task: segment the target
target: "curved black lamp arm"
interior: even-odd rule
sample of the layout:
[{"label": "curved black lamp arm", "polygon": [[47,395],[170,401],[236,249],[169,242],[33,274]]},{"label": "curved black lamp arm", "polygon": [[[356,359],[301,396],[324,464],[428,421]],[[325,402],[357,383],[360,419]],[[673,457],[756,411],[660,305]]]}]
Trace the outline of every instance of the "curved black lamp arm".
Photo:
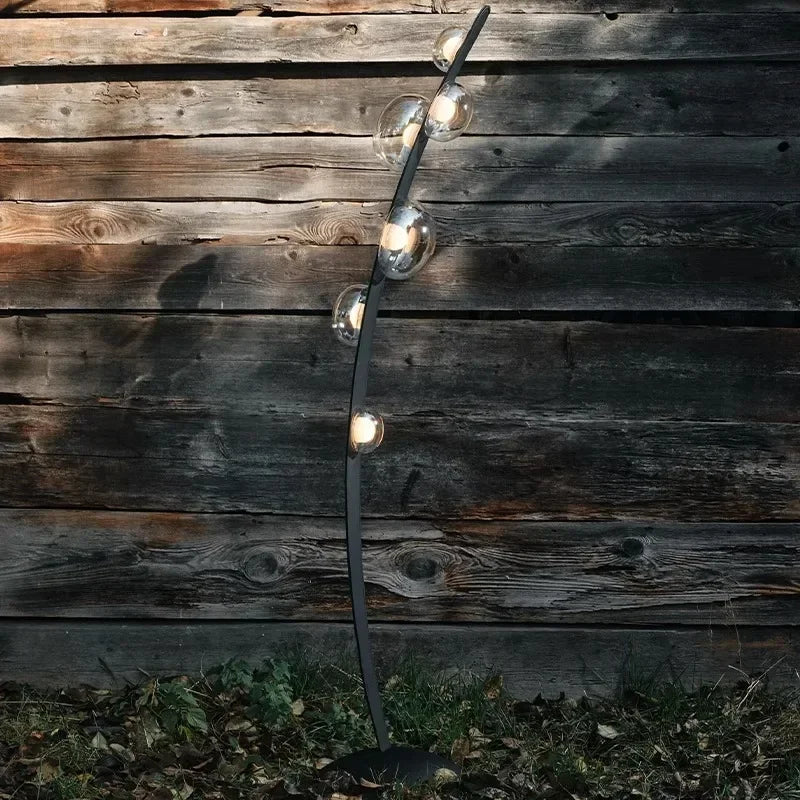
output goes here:
[{"label": "curved black lamp arm", "polygon": [[[362,552],[361,503],[360,481],[361,475],[361,456],[351,447],[349,426],[345,475],[347,551],[350,588],[357,649],[368,707],[380,750],[385,751],[391,748],[369,640]],[[367,291],[356,352],[351,391],[349,425],[355,413],[363,408],[367,390],[369,365],[371,357],[373,336],[385,277],[376,256]],[[422,125],[406,161],[391,206],[405,202],[428,138]],[[456,79],[489,14],[489,6],[484,6],[476,17],[443,80],[437,94]]]}]

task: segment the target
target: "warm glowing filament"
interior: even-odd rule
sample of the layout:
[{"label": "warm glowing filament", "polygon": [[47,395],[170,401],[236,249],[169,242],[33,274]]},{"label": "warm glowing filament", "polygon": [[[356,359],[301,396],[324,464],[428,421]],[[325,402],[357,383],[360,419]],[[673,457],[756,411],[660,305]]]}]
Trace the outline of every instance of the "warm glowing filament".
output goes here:
[{"label": "warm glowing filament", "polygon": [[440,124],[447,124],[453,121],[457,115],[458,109],[457,103],[445,95],[441,94],[436,97],[431,105],[429,112],[429,117],[436,122]]},{"label": "warm glowing filament", "polygon": [[354,306],[352,306],[349,312],[348,317],[350,324],[354,330],[360,330],[362,323],[364,311],[364,303],[359,299]]},{"label": "warm glowing filament", "polygon": [[463,33],[458,33],[447,40],[443,45],[441,51],[444,58],[448,62],[452,64],[464,39]]},{"label": "warm glowing filament", "polygon": [[380,243],[382,248],[392,251],[401,251],[410,252],[415,248],[418,243],[420,234],[415,227],[406,228],[398,224],[389,222],[384,226]]},{"label": "warm glowing filament", "polygon": [[363,415],[355,415],[352,422],[351,433],[352,442],[356,445],[360,445],[372,443],[375,439],[378,433],[378,424],[373,416]]},{"label": "warm glowing filament", "polygon": [[406,248],[409,240],[409,235],[407,229],[395,223],[389,223],[385,224],[381,239],[381,246],[387,250],[398,251]]},{"label": "warm glowing filament", "polygon": [[402,136],[403,145],[409,149],[413,147],[421,127],[419,123],[410,122],[404,129]]}]

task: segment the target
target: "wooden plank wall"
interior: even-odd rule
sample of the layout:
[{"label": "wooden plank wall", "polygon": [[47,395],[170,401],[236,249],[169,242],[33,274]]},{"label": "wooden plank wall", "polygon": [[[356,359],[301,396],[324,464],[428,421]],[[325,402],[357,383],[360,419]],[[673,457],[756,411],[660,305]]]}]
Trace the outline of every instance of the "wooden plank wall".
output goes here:
[{"label": "wooden plank wall", "polygon": [[[384,664],[409,645],[442,662],[501,668],[517,692],[609,692],[631,668],[703,682],[765,672],[776,682],[796,682],[800,646],[800,0],[498,0],[463,81],[474,93],[477,113],[468,137],[428,148],[414,191],[440,221],[440,247],[432,263],[413,281],[388,288],[372,372],[372,406],[386,416],[387,438],[365,469],[366,561],[372,619]],[[149,671],[193,671],[235,654],[256,658],[299,643],[335,650],[349,647],[341,462],[352,352],[331,340],[327,314],[341,287],[366,278],[395,180],[372,155],[370,133],[383,105],[401,92],[431,94],[439,78],[428,58],[437,32],[471,18],[471,0],[8,0],[0,12],[0,678],[103,684]]]}]

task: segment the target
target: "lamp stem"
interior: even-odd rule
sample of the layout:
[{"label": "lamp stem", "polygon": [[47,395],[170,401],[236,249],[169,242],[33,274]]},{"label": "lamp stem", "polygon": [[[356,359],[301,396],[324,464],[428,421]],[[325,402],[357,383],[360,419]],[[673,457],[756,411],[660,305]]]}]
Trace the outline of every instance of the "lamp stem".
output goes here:
[{"label": "lamp stem", "polygon": [[[350,591],[357,651],[367,704],[380,751],[385,752],[392,748],[390,741],[374,664],[369,636],[363,563],[363,545],[361,521],[361,456],[351,447],[350,430],[348,425],[345,478],[347,554]],[[354,414],[363,409],[366,396],[373,338],[385,276],[379,266],[378,249],[369,282],[356,350],[350,398],[349,421],[351,426]],[[489,6],[484,6],[476,17],[436,93],[455,81],[489,14]],[[405,202],[428,139],[423,127],[419,132],[403,169],[392,203],[392,207]]]}]

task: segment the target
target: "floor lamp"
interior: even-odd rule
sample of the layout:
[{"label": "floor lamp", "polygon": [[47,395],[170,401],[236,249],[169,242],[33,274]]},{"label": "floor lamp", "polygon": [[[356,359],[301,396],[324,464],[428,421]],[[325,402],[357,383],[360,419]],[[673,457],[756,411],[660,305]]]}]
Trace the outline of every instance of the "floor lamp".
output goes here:
[{"label": "floor lamp", "polygon": [[385,279],[406,280],[419,271],[432,256],[435,245],[435,221],[423,208],[407,199],[413,178],[428,140],[447,141],[459,136],[469,124],[474,109],[469,93],[455,81],[490,12],[489,5],[482,8],[469,29],[455,27],[444,30],[434,44],[433,60],[437,67],[446,73],[431,103],[419,95],[403,95],[390,102],[381,114],[373,140],[376,155],[391,168],[402,171],[382,233],[369,284],[349,286],[339,296],[333,308],[333,330],[339,340],[356,348],[350,403],[345,475],[347,554],[349,578],[356,642],[364,689],[378,747],[347,755],[330,764],[328,769],[345,771],[357,780],[416,782],[432,777],[442,767],[458,773],[460,767],[434,753],[390,743],[370,645],[363,570],[360,485],[362,456],[377,448],[383,439],[383,419],[365,408],[368,373],[378,309]]}]

